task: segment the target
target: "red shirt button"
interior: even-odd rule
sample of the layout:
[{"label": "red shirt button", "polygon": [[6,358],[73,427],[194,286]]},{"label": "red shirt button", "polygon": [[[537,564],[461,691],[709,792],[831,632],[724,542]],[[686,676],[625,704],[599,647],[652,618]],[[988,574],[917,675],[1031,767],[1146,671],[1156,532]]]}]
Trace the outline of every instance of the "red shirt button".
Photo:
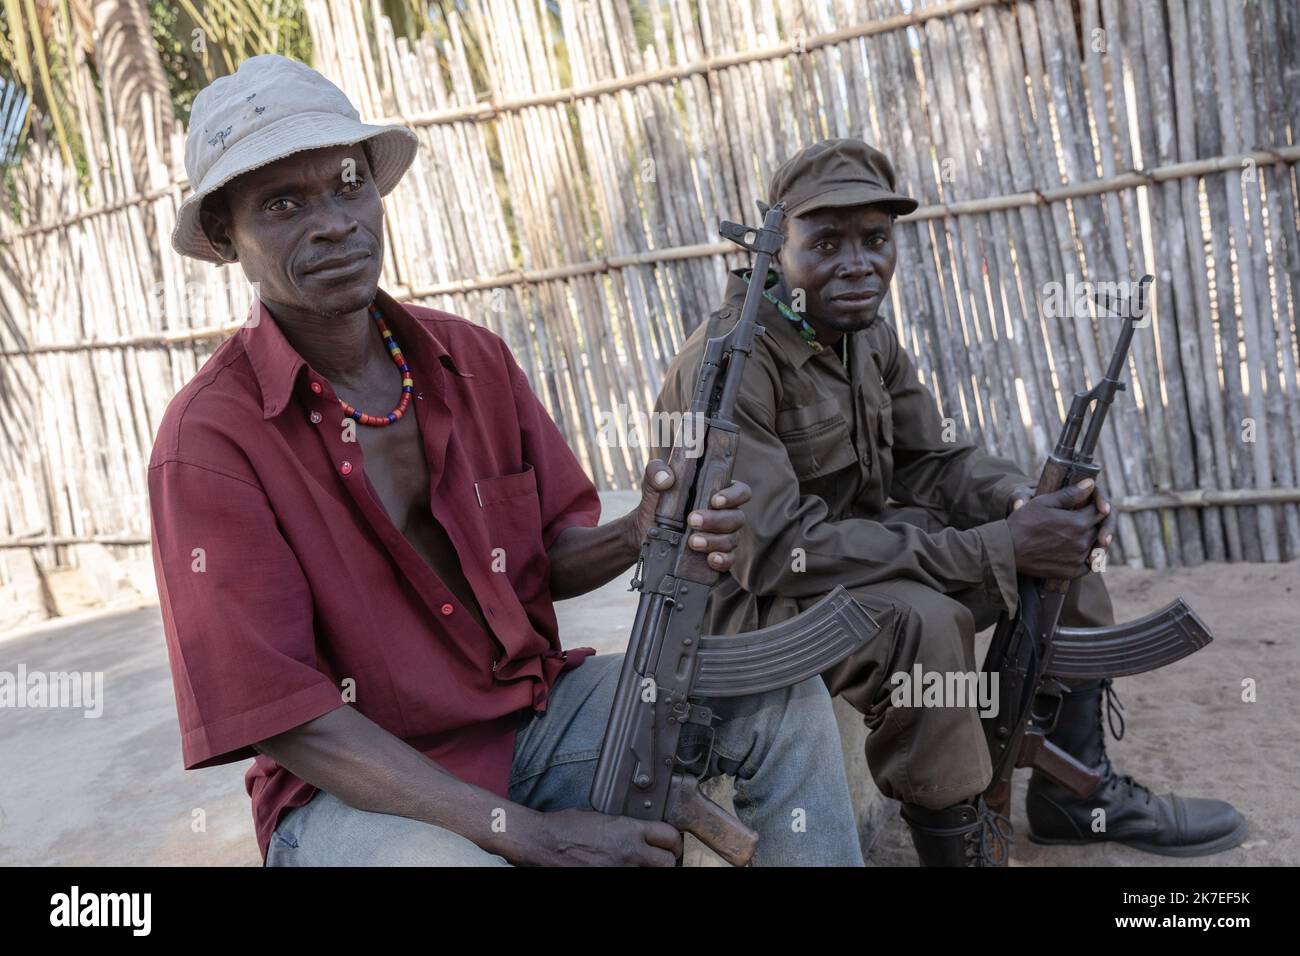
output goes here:
[{"label": "red shirt button", "polygon": [[317,394],[322,394],[322,385],[318,382],[312,382],[310,387],[313,392]]},{"label": "red shirt button", "polygon": [[312,410],[309,417],[311,422],[314,424],[318,424],[322,421],[322,416],[320,412]]},{"label": "red shirt button", "polygon": [[444,603],[441,607],[441,612],[444,616],[448,616],[452,614],[454,610],[454,606],[450,603]]},{"label": "red shirt button", "polygon": [[346,476],[350,474],[352,470],[352,466],[350,462],[344,460],[340,467],[340,471],[342,475]]}]

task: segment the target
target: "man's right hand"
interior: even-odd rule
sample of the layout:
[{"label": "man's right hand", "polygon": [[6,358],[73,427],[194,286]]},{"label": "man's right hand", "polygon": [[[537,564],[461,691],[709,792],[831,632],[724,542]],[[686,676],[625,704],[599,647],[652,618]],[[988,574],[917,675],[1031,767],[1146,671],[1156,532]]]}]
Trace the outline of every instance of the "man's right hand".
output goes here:
[{"label": "man's right hand", "polygon": [[647,821],[589,811],[572,809],[538,814],[537,822],[540,829],[533,847],[537,858],[527,862],[548,866],[673,866],[682,853],[682,837],[675,828],[665,822]]},{"label": "man's right hand", "polygon": [[1106,518],[1090,500],[1093,496],[1094,480],[1087,479],[1050,494],[1034,497],[1015,509],[1006,520],[1011,531],[1017,572],[1031,577],[1049,579],[1074,579],[1088,571],[1088,560],[1097,535],[1097,526]]}]

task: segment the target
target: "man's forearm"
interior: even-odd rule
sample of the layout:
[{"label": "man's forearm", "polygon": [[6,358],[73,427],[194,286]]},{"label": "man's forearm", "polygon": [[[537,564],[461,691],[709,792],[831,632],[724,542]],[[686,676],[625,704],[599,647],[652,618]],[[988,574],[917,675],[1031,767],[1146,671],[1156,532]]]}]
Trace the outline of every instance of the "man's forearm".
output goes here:
[{"label": "man's forearm", "polygon": [[549,550],[551,595],[554,600],[562,600],[584,594],[601,586],[631,567],[638,556],[641,542],[635,536],[634,511],[616,520],[594,528],[573,525],[561,532]]},{"label": "man's forearm", "polygon": [[987,454],[981,449],[967,447],[946,455],[927,455],[917,462],[905,462],[896,456],[894,478],[889,495],[904,504],[925,507],[947,515],[953,526],[961,528],[972,527],[1005,517],[1010,507],[1010,496],[1017,485],[1031,482],[1012,461]]},{"label": "man's forearm", "polygon": [[[255,748],[309,784],[330,793],[356,809],[411,818],[456,832],[484,849],[519,865],[538,861],[536,849],[542,839],[543,815],[452,776],[423,754],[347,705],[291,730],[256,744]],[[499,810],[504,810],[506,826],[493,828],[494,820],[500,820]]]}]

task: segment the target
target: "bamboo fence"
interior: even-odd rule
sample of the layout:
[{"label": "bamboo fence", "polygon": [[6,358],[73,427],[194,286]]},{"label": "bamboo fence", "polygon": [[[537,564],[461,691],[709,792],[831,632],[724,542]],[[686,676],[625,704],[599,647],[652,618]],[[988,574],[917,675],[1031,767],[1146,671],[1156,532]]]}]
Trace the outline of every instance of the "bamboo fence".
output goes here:
[{"label": "bamboo fence", "polygon": [[[1050,289],[1157,276],[1152,324],[1136,336],[1126,394],[1106,428],[1101,455],[1122,516],[1113,558],[1151,567],[1226,560],[1275,561],[1300,557],[1300,400],[1297,396],[1297,109],[1300,98],[1300,11],[1287,0],[782,0],[473,0],[449,15],[447,40],[397,38],[376,4],[357,0],[306,0],[318,69],[344,88],[367,121],[404,122],[423,142],[418,160],[386,203],[385,288],[402,298],[459,313],[502,334],[598,486],[633,488],[647,451],[597,440],[602,414],[644,415],[681,340],[714,307],[727,270],[744,262],[716,237],[718,218],[753,220],[772,170],[798,147],[827,136],[860,136],[886,150],[921,209],[896,227],[900,255],[888,315],[959,433],[1034,470],[1054,438],[1070,391],[1098,379],[1117,325],[1088,313],[1049,311]],[[145,465],[164,406],[246,314],[250,295],[238,272],[176,257],[167,241],[188,182],[151,142],[145,169],[133,168],[108,102],[100,124],[81,133],[95,148],[91,195],[83,199],[49,144],[36,143],[21,173],[18,222],[0,221],[0,425],[4,430],[0,504],[0,583],[11,548],[32,548],[44,565],[65,560],[68,545],[96,540],[129,557],[148,553]],[[487,89],[476,88],[469,51],[480,50]]]}]

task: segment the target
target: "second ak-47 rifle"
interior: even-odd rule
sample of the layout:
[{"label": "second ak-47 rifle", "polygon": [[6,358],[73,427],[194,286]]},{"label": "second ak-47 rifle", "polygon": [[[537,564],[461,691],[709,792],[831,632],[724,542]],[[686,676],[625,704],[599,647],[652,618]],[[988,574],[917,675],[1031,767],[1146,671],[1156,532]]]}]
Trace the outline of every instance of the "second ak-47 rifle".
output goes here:
[{"label": "second ak-47 rifle", "polygon": [[719,719],[708,702],[780,689],[822,673],[880,632],[879,624],[840,586],[815,605],[779,624],[737,635],[702,635],[708,597],[720,574],[689,546],[686,519],[691,510],[708,508],[713,496],[730,484],[740,434],[733,417],[746,360],[763,328],[756,321],[769,261],[782,243],[783,203],[767,211],[763,226],[756,230],[729,221],[720,223],[720,234],[755,253],[754,267],[739,321],[725,335],[708,339],[688,415],[702,424],[703,453],[689,457],[679,428],[669,460],[676,484],[660,496],[655,523],[645,537],[633,586],[642,592],[593,780],[591,803],[597,811],[648,820],[662,820],[693,835],[732,865],[746,865],[757,847],[757,835],[700,793],[699,778],[711,755],[684,761],[678,754],[679,736],[686,723],[712,728]]},{"label": "second ak-47 rifle", "polygon": [[[1208,628],[1181,597],[1160,610],[1132,622],[1099,628],[1058,627],[1058,621],[1071,581],[1020,579],[1017,614],[1001,616],[983,665],[984,672],[998,672],[998,709],[982,720],[993,764],[993,780],[983,796],[988,807],[1008,817],[1012,774],[1017,767],[1033,767],[1082,798],[1092,793],[1101,781],[1098,773],[1046,739],[1056,722],[1068,681],[1128,676],[1157,669],[1195,652],[1213,640]],[[1147,289],[1154,277],[1146,275],[1138,283],[1137,302],[1120,309],[1125,321],[1103,380],[1090,390],[1076,392],[1056,446],[1043,469],[1033,495],[1046,495],[1090,477],[1095,480],[1101,469],[1094,456],[1104,419],[1116,393],[1126,388],[1121,379],[1137,321],[1147,312]]]}]

